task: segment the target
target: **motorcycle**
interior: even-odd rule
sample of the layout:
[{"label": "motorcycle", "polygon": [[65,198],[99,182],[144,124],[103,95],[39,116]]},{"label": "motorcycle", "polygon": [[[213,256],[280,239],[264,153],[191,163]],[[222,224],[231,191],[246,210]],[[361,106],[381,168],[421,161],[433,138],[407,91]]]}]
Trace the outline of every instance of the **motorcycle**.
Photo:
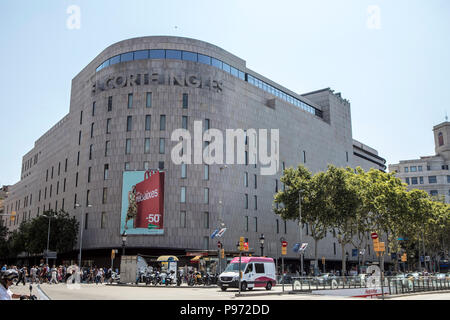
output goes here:
[{"label": "motorcycle", "polygon": [[177,272],[176,280],[176,284],[177,286],[181,286],[182,282],[182,274],[179,272]]},{"label": "motorcycle", "polygon": [[159,284],[162,284],[162,279],[159,272],[157,270],[152,276],[152,284],[155,286]]}]

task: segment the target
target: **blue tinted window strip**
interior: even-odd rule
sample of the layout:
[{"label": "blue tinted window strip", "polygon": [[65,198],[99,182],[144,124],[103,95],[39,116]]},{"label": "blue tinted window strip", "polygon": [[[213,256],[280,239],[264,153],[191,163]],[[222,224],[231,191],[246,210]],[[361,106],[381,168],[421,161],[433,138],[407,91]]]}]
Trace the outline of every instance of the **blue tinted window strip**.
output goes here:
[{"label": "blue tinted window strip", "polygon": [[[282,91],[240,70],[233,67],[218,59],[205,55],[193,52],[181,50],[170,50],[170,53],[181,52],[180,59],[186,61],[193,61],[214,66],[243,80],[279,98],[323,119],[323,112],[320,110],[308,105],[302,101],[285,93]],[[97,67],[96,72],[97,72],[110,65],[113,58],[118,57],[116,56],[105,61]],[[150,56],[151,51],[156,50],[161,50],[164,54],[163,59],[167,59],[166,49],[150,49],[148,52],[148,59],[152,59]],[[185,59],[184,55],[189,56],[195,55],[196,60]],[[134,61],[135,52],[137,51],[132,51],[132,58]],[[119,56],[119,63],[121,62],[120,55]],[[136,50],[140,52],[144,50]]]}]

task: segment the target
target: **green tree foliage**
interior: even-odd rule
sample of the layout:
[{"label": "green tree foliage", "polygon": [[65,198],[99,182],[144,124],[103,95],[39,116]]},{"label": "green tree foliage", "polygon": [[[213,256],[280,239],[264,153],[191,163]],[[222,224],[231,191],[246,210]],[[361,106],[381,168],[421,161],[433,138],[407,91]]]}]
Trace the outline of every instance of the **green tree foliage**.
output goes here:
[{"label": "green tree foliage", "polygon": [[[450,244],[450,205],[433,200],[425,191],[414,189],[408,192],[407,185],[395,177],[395,173],[386,173],[373,169],[366,172],[360,168],[340,168],[330,165],[326,171],[313,174],[307,169],[300,165],[297,169],[291,168],[285,170],[281,180],[286,186],[285,190],[278,192],[273,199],[277,206],[273,211],[284,219],[297,220],[299,216],[299,195],[300,189],[302,196],[302,223],[307,223],[311,226],[312,234],[317,246],[317,242],[326,236],[327,229],[337,231],[336,237],[342,248],[342,268],[345,272],[345,246],[352,244],[360,250],[369,232],[377,232],[380,238],[384,240],[391,253],[401,254],[407,250],[415,252],[408,252],[408,257],[419,257],[419,247],[416,243],[424,240],[428,251],[436,256],[447,255]],[[408,238],[408,242],[399,239]],[[317,262],[317,251],[314,256]],[[395,258],[394,263],[398,266]]]},{"label": "green tree foliage", "polygon": [[72,250],[77,239],[79,224],[74,217],[70,217],[68,213],[61,210],[58,212],[51,210],[47,210],[42,215],[21,224],[18,229],[12,232],[7,241],[7,253],[11,256],[16,256],[22,252],[30,254],[41,254],[47,249],[48,229],[50,218],[50,233],[49,250],[60,252],[67,252]]}]

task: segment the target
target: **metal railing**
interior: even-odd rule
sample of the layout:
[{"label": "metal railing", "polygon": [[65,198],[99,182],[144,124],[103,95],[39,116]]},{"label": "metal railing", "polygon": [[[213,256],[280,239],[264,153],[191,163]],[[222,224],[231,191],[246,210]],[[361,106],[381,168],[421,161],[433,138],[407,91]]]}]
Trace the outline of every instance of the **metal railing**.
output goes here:
[{"label": "metal railing", "polygon": [[340,277],[332,277],[328,278],[312,277],[292,277],[292,291],[301,291],[324,290],[351,289],[358,288],[366,288],[366,281],[363,277],[357,276],[344,276]]},{"label": "metal railing", "polygon": [[[384,293],[391,295],[404,294],[420,292],[435,291],[450,290],[450,277],[440,278],[429,276],[414,278],[415,277],[404,278],[393,276],[384,276],[384,287],[389,289]],[[328,278],[312,277],[292,277],[291,283],[293,292],[310,292],[314,290],[333,290],[344,289],[369,288],[368,278],[359,276],[347,276],[337,277],[333,276]]]},{"label": "metal railing", "polygon": [[444,290],[450,290],[450,278],[438,278],[429,276],[427,277],[423,277],[415,278],[411,277],[409,278],[387,277],[388,283],[389,293],[390,295],[403,294],[413,293],[420,292],[439,291]]}]

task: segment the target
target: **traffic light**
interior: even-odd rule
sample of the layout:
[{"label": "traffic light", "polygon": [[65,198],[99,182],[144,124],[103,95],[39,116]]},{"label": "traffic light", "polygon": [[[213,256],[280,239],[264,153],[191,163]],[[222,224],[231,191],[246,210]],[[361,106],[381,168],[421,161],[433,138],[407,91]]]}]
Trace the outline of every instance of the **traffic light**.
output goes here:
[{"label": "traffic light", "polygon": [[217,243],[218,249],[222,249],[223,248],[223,244],[219,241]]},{"label": "traffic light", "polygon": [[225,257],[225,250],[223,249],[220,250],[221,255],[221,259],[224,259]]}]

